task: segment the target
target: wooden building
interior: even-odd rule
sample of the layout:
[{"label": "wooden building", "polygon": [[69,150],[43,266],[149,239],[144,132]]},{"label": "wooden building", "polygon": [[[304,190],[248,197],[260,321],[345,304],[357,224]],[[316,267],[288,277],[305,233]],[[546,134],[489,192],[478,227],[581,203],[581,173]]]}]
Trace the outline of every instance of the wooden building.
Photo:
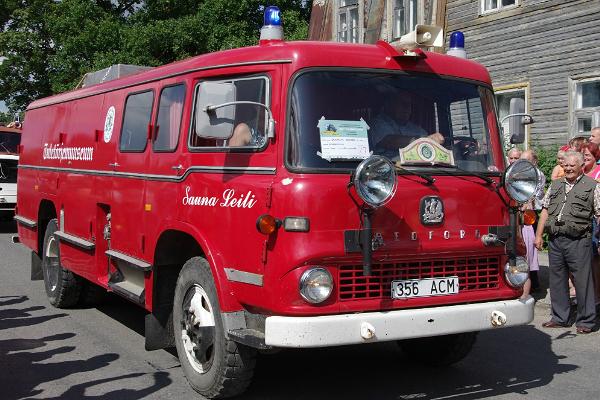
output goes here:
[{"label": "wooden building", "polygon": [[313,40],[333,40],[364,43],[373,43],[379,39],[391,41],[411,30],[415,23],[443,26],[447,35],[456,30],[464,32],[468,57],[483,64],[489,69],[497,96],[500,118],[507,114],[510,99],[514,97],[524,98],[528,112],[534,117],[535,123],[528,128],[526,146],[547,146],[566,143],[572,137],[589,135],[590,128],[600,124],[594,116],[600,113],[600,26],[600,0],[314,0],[309,36]]}]

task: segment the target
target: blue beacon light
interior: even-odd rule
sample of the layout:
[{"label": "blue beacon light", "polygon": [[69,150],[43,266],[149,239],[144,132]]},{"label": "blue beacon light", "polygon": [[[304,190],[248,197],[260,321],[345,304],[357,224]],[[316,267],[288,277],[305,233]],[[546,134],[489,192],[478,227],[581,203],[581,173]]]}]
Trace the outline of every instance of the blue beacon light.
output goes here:
[{"label": "blue beacon light", "polygon": [[261,30],[260,39],[261,41],[266,40],[266,41],[273,40],[283,40],[283,30],[281,26],[281,18],[280,9],[275,6],[269,6],[265,9],[264,16],[264,24]]},{"label": "blue beacon light", "polygon": [[280,11],[278,7],[276,6],[270,6],[265,9],[264,16],[264,25],[270,25],[281,26],[281,22]]},{"label": "blue beacon light", "polygon": [[449,55],[466,59],[467,55],[464,46],[464,34],[459,31],[454,31],[450,36],[450,42],[449,49],[446,53]]}]

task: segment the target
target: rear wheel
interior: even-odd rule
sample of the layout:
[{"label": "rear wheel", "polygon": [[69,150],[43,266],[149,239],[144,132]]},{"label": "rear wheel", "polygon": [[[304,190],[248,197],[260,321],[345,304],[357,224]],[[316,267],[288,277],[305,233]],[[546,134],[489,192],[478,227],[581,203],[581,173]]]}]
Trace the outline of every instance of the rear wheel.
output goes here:
[{"label": "rear wheel", "polygon": [[457,334],[422,338],[410,339],[397,342],[407,355],[419,363],[432,366],[447,366],[460,361],[468,355],[476,341],[477,331]]},{"label": "rear wheel", "polygon": [[220,398],[229,397],[242,393],[250,383],[255,363],[256,350],[229,340],[225,332],[216,290],[208,262],[204,258],[196,257],[186,262],[181,271],[177,282],[174,299],[173,318],[175,342],[182,368],[190,385],[198,392],[208,398]]},{"label": "rear wheel", "polygon": [[63,308],[74,306],[78,302],[81,290],[81,283],[79,279],[76,275],[62,267],[60,259],[59,239],[53,234],[58,230],[57,219],[52,219],[48,224],[46,230],[44,240],[42,263],[42,268],[46,292],[50,303],[56,307]]}]

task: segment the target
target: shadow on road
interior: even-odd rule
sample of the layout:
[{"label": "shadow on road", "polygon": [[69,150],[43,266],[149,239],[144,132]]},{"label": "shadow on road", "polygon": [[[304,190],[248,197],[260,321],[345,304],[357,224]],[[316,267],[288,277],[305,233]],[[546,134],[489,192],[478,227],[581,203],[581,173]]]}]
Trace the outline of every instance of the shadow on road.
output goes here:
[{"label": "shadow on road", "polygon": [[0,218],[0,234],[3,233],[17,233],[17,229],[16,222],[13,220],[5,220]]},{"label": "shadow on road", "polygon": [[[118,359],[120,355],[113,353],[107,353],[80,360],[72,359],[67,361],[49,362],[53,357],[62,354],[72,353],[77,354],[77,347],[66,345],[74,342],[75,333],[66,332],[37,338],[24,338],[0,340],[0,381],[1,399],[6,400],[18,400],[43,394],[43,385],[78,373],[97,370],[110,366],[112,362]],[[152,376],[154,383],[141,389],[130,389],[120,384],[118,389],[103,393],[97,396],[85,393],[88,388],[111,382],[137,378],[148,374],[142,373],[134,373],[80,383],[65,389],[64,393],[56,397],[43,396],[47,399],[104,399],[108,400],[127,399],[135,400],[143,398],[170,384],[171,380],[166,372],[153,372]],[[58,314],[35,317],[32,312],[45,310],[44,306],[34,306],[23,308],[6,308],[19,304],[23,305],[29,300],[27,296],[0,296],[0,331],[17,327],[25,327],[40,324],[52,319],[68,316],[68,314]]]},{"label": "shadow on road", "polygon": [[510,393],[526,394],[529,389],[547,385],[555,375],[574,370],[578,366],[559,363],[562,358],[552,352],[550,337],[531,326],[512,328],[510,336],[501,330],[482,332],[471,354],[461,362],[449,368],[430,368],[418,365],[418,360],[410,359],[399,350],[395,343],[387,343],[326,349],[290,350],[271,356],[261,356],[252,385],[243,399],[347,399],[470,399],[492,398],[499,395]]}]

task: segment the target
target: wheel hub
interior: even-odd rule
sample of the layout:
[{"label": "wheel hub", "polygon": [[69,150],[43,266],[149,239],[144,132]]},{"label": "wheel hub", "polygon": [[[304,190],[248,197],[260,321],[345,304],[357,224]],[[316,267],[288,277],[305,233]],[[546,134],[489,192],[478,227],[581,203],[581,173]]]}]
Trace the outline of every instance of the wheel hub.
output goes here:
[{"label": "wheel hub", "polygon": [[194,369],[199,373],[205,373],[211,368],[214,352],[215,326],[215,321],[212,307],[208,296],[205,290],[200,286],[196,284],[189,289],[186,294],[182,305],[183,309],[181,321],[181,335],[183,347],[188,360]]}]

